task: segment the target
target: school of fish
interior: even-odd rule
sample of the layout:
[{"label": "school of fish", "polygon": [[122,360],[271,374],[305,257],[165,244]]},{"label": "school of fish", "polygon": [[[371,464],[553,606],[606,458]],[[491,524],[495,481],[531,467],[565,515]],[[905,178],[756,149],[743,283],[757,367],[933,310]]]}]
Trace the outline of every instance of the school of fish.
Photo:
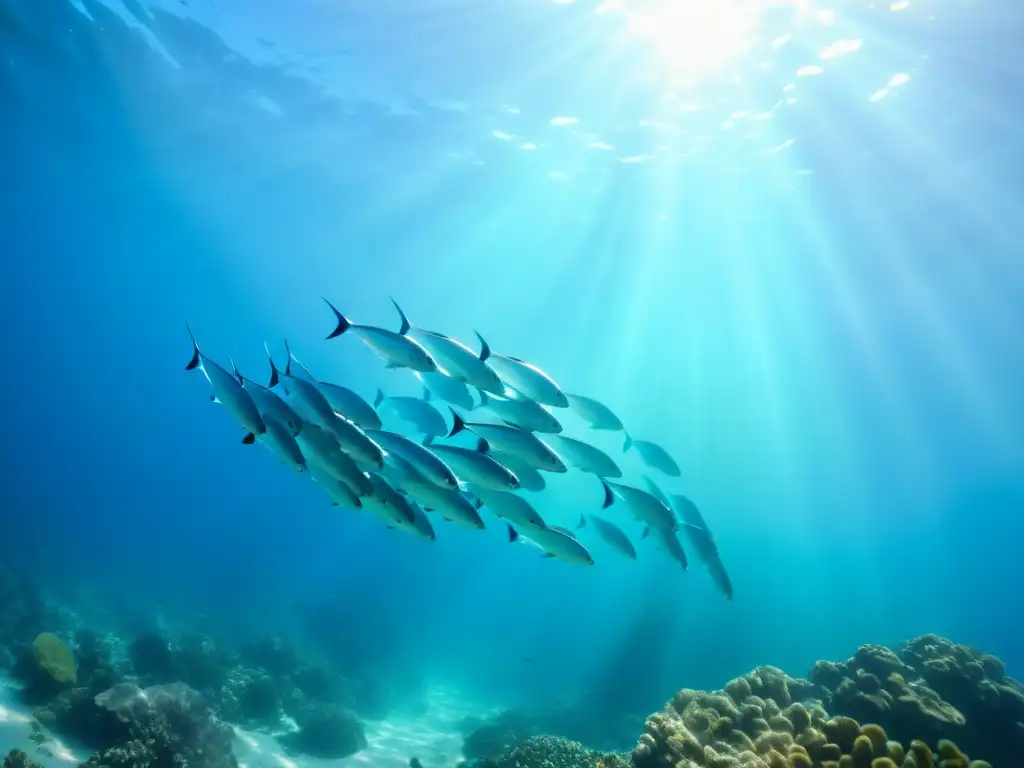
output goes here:
[{"label": "school of fish", "polygon": [[[723,597],[732,601],[733,589],[714,538],[696,505],[682,494],[666,494],[647,476],[644,489],[619,482],[623,474],[613,457],[585,441],[564,435],[554,409],[571,409],[593,430],[623,432],[623,453],[633,450],[645,466],[675,479],[683,473],[663,446],[631,437],[614,411],[596,399],[566,392],[548,373],[523,359],[495,353],[478,332],[479,354],[457,339],[412,325],[398,303],[391,299],[400,319],[399,331],[351,322],[326,298],[336,324],[327,338],[357,336],[391,368],[410,369],[423,386],[424,397],[387,396],[379,389],[372,404],[347,387],[317,379],[292,353],[286,342],[284,364],[280,367],[267,348],[270,376],[266,386],[240,374],[231,361],[229,371],[202,353],[189,326],[193,355],[185,369],[202,371],[213,390],[211,399],[224,407],[244,431],[243,444],[262,444],[293,470],[307,473],[337,507],[368,512],[389,527],[430,541],[437,540],[432,515],[471,529],[485,528],[482,510],[495,515],[507,524],[509,541],[531,544],[546,557],[591,566],[595,559],[571,529],[547,524],[522,491],[542,492],[547,486],[542,473],[584,472],[597,476],[604,490],[603,510],[616,505],[645,525],[642,538],[651,537],[667,555],[686,569],[689,561],[680,534],[687,540]],[[586,527],[620,555],[635,561],[638,553],[628,535],[607,514],[582,513],[576,530]],[[385,429],[378,410],[388,407],[422,438],[417,439]],[[438,442],[460,433],[471,433],[476,439],[475,449]],[[469,411],[489,413],[491,420],[468,419]],[[445,403],[452,427],[436,403]]]}]

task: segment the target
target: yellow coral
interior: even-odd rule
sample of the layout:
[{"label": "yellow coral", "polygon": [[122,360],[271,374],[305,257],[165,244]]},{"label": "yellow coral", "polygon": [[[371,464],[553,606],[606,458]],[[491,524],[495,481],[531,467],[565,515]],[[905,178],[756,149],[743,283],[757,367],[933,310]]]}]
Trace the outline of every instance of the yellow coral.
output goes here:
[{"label": "yellow coral", "polygon": [[873,760],[871,764],[871,768],[900,768],[895,761],[888,757],[880,757]]},{"label": "yellow coral", "polygon": [[77,681],[77,675],[76,664],[73,652],[62,640],[52,633],[45,632],[38,635],[32,643],[31,651],[36,664],[57,683],[63,686],[73,686]]},{"label": "yellow coral", "polygon": [[904,762],[905,752],[902,745],[898,742],[891,742],[887,745],[889,756],[897,766],[902,766]]},{"label": "yellow coral", "polygon": [[867,724],[861,727],[861,734],[870,740],[874,754],[878,756],[885,756],[887,753],[887,737],[884,730],[878,724]]},{"label": "yellow coral", "polygon": [[859,735],[854,742],[851,755],[853,764],[858,768],[869,768],[874,755],[873,745],[871,739],[867,736],[863,735]]}]

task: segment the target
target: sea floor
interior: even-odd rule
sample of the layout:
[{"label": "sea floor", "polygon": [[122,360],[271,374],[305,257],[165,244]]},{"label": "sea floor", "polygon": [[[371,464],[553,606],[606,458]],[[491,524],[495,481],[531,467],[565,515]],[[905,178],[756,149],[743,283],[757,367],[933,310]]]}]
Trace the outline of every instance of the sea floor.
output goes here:
[{"label": "sea floor", "polygon": [[[242,768],[393,768],[405,768],[413,756],[419,758],[425,768],[453,768],[461,759],[462,736],[458,726],[464,718],[483,714],[449,690],[437,689],[428,694],[426,713],[414,715],[397,714],[384,721],[365,723],[368,747],[353,757],[331,760],[287,755],[274,736],[236,728],[235,754]],[[23,750],[44,768],[67,768],[84,762],[89,756],[88,750],[69,743],[45,731],[48,739],[41,749],[30,739],[33,721],[29,709],[17,700],[17,684],[3,679],[0,683],[0,757],[15,748]]]}]

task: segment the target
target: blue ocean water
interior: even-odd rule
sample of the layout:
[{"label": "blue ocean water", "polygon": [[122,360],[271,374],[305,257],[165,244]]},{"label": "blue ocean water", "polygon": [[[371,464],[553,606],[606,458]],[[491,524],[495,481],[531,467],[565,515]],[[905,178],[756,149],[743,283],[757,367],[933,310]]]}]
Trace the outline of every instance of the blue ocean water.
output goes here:
[{"label": "blue ocean water", "polygon": [[[1020,138],[1015,102],[1023,77],[1014,54],[1024,10],[1005,2],[730,3],[728,12],[659,2],[265,1],[5,0],[0,7],[0,146],[5,187],[0,215],[5,451],[2,489],[4,560],[92,621],[130,633],[155,623],[242,643],[273,633],[351,669],[372,669],[417,693],[441,685],[484,707],[546,706],[586,699],[596,718],[652,712],[679,687],[712,688],[761,663],[801,674],[818,658],[844,658],[863,642],[891,643],[930,631],[984,648],[1020,670],[1021,558],[1024,272],[1019,256]],[[263,342],[283,361],[283,338],[319,378],[373,394],[419,394],[411,372],[390,369],[354,338],[325,339],[334,323],[323,294],[356,321],[398,330],[393,296],[415,324],[474,344],[478,329],[496,351],[537,363],[567,389],[608,403],[634,436],[664,445],[683,469],[673,480],[620,453],[622,436],[566,427],[621,460],[629,483],[649,474],[667,491],[688,494],[704,513],[736,591],[727,603],[693,554],[685,573],[618,506],[610,511],[638,546],[632,563],[580,530],[597,563],[592,569],[543,559],[531,548],[508,544],[505,524],[491,515],[482,533],[438,521],[432,544],[387,529],[369,516],[332,507],[307,476],[285,470],[268,451],[247,445],[200,375],[182,370],[191,355],[186,320],[206,355],[260,382],[270,378]],[[597,478],[571,471],[532,497],[548,522],[574,528],[581,513],[599,513],[604,493]]]}]

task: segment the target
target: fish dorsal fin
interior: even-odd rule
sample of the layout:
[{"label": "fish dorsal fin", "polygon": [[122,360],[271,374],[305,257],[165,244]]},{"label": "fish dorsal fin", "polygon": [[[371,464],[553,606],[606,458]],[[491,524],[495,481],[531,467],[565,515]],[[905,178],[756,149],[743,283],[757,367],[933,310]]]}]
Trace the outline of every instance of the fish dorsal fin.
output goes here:
[{"label": "fish dorsal fin", "polygon": [[256,437],[254,433],[250,432],[243,437],[241,441],[243,444],[250,445],[255,443]]},{"label": "fish dorsal fin", "polygon": [[523,360],[517,357],[514,357],[510,356],[507,358],[518,363],[527,364],[526,361]]},{"label": "fish dorsal fin", "polygon": [[381,388],[378,388],[376,394],[375,398],[373,402],[373,407],[378,408],[383,401],[385,397],[383,392]]},{"label": "fish dorsal fin", "polygon": [[615,495],[610,484],[602,479],[601,482],[605,493],[602,508],[605,509],[611,506],[615,500]]},{"label": "fish dorsal fin", "polygon": [[200,365],[201,354],[193,333],[188,323],[186,321],[186,327],[193,345],[193,355],[189,362],[184,369],[188,370],[193,370]]},{"label": "fish dorsal fin", "polygon": [[407,317],[401,308],[395,300],[391,298],[392,303],[400,316],[401,324],[398,333],[404,336],[411,330],[411,325]]},{"label": "fish dorsal fin", "polygon": [[582,528],[586,526],[586,521],[587,523],[586,516],[582,514],[581,514],[579,523],[577,527],[578,528]]},{"label": "fish dorsal fin", "polygon": [[480,399],[480,403],[475,407],[486,407],[490,405],[491,399],[488,395],[484,390],[479,390]]},{"label": "fish dorsal fin", "polygon": [[622,451],[624,453],[628,452],[633,445],[633,440],[628,433],[624,433],[625,436]]},{"label": "fish dorsal fin", "polygon": [[479,332],[474,330],[475,334],[479,340],[481,345],[481,350],[478,358],[482,361],[486,361],[492,354],[490,347],[486,341]]},{"label": "fish dorsal fin", "polygon": [[244,385],[244,380],[238,369],[231,356],[229,356],[229,361],[231,365],[232,372],[238,383]]},{"label": "fish dorsal fin", "polygon": [[487,440],[483,438],[479,438],[476,444],[475,449],[478,453],[487,454],[490,450],[490,445]]},{"label": "fish dorsal fin", "polygon": [[430,402],[432,398],[432,395],[429,389],[424,384],[422,398],[426,402]]},{"label": "fish dorsal fin", "polygon": [[287,339],[283,339],[286,353],[286,366],[284,372],[286,376],[291,376],[291,363],[293,358],[288,341]]},{"label": "fish dorsal fin", "polygon": [[508,526],[508,542],[515,542],[519,537],[518,533],[510,523]]},{"label": "fish dorsal fin", "polygon": [[643,539],[648,537],[650,533],[650,525],[646,525],[643,532],[641,535],[642,540]]},{"label": "fish dorsal fin", "polygon": [[266,341],[264,345],[266,351],[271,369],[271,375],[268,388],[274,388],[279,382],[279,373]]},{"label": "fish dorsal fin", "polygon": [[325,338],[331,339],[341,335],[347,331],[348,331],[352,324],[348,319],[344,317],[340,311],[328,300],[324,297],[322,297],[325,302],[335,314],[337,323],[336,328]]}]

